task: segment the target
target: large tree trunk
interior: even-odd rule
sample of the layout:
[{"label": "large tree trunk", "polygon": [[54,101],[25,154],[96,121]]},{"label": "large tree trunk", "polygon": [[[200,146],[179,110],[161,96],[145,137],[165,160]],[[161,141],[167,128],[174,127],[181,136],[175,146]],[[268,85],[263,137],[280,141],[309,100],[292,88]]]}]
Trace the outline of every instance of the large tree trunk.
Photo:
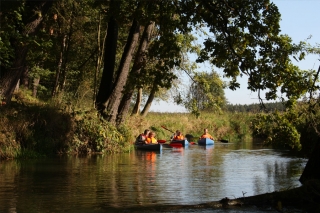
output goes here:
[{"label": "large tree trunk", "polygon": [[103,113],[106,107],[108,98],[110,97],[113,87],[114,72],[115,66],[116,53],[118,37],[118,25],[116,19],[112,16],[108,24],[107,36],[105,42],[104,66],[104,67],[99,88],[96,99],[96,107],[100,114],[104,114]]},{"label": "large tree trunk", "polygon": [[320,138],[314,149],[309,159],[301,176],[299,180],[302,184],[304,184],[309,180],[316,179],[320,180]]},{"label": "large tree trunk", "polygon": [[[10,103],[13,93],[22,74],[24,70],[28,49],[27,45],[20,42],[21,41],[17,41],[13,44],[15,51],[15,58],[13,62],[12,66],[8,72],[4,75],[0,81],[1,88],[0,89],[0,93],[5,99],[6,103]],[[29,6],[34,10],[36,14],[32,13],[27,17],[21,17],[25,23],[24,31],[21,33],[25,36],[30,36],[36,34],[39,28],[40,24],[43,19],[43,16],[47,13],[53,2],[54,1],[48,0],[41,1],[26,1],[26,8]]]},{"label": "large tree trunk", "polygon": [[148,45],[150,41],[151,34],[153,30],[154,26],[154,22],[149,22],[145,27],[140,43],[139,48],[136,55],[132,69],[129,75],[129,84],[127,84],[126,90],[123,96],[118,109],[118,113],[116,123],[117,121],[117,125],[121,124],[128,113],[130,107],[131,101],[137,82],[139,82],[139,77],[141,69],[145,64],[146,62],[146,50],[148,49]]},{"label": "large tree trunk", "polygon": [[118,108],[122,97],[122,92],[125,85],[127,81],[129,70],[132,59],[132,57],[136,47],[136,45],[139,39],[140,30],[140,26],[137,20],[134,20],[131,27],[128,37],[126,45],[124,49],[117,74],[117,77],[115,82],[115,86],[109,99],[108,100],[107,113],[107,118],[109,122],[114,123],[118,112]]},{"label": "large tree trunk", "polygon": [[15,59],[12,66],[9,70],[9,72],[6,72],[4,76],[2,78],[0,82],[1,87],[0,94],[3,98],[3,99],[7,104],[11,102],[11,99],[16,87],[23,72],[23,68],[25,65],[25,59],[27,54],[28,48],[25,46],[18,48],[19,47],[14,48],[16,49]]},{"label": "large tree trunk", "polygon": [[135,105],[132,111],[131,115],[138,115],[140,111],[140,107],[142,100],[142,88],[140,88],[139,87],[138,92]]},{"label": "large tree trunk", "polygon": [[158,85],[154,84],[149,96],[143,110],[142,109],[141,116],[144,117],[145,117],[149,111],[150,109],[155,96],[155,94],[157,90],[157,86]]}]

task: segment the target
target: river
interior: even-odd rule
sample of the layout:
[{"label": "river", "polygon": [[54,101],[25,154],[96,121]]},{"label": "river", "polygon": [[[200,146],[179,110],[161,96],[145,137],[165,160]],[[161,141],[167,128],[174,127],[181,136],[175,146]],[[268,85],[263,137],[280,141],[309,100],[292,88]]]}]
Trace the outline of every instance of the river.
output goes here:
[{"label": "river", "polygon": [[[270,149],[248,142],[231,143],[227,144],[218,142],[209,148],[196,145],[190,145],[186,148],[165,148],[160,152],[151,152],[135,150],[130,153],[84,156],[60,156],[56,158],[0,161],[0,212],[117,212],[117,208],[126,209],[122,212],[130,212],[130,208],[151,206],[172,205],[189,205],[221,200],[220,199],[227,197],[231,199],[239,197],[255,195],[270,192],[283,190],[300,186],[299,179],[307,160],[290,156],[288,151]],[[231,210],[219,210],[215,212],[240,212]],[[202,210],[197,212],[213,212],[209,210]],[[196,212],[185,210],[180,212]],[[263,212],[257,210],[251,212]]]}]

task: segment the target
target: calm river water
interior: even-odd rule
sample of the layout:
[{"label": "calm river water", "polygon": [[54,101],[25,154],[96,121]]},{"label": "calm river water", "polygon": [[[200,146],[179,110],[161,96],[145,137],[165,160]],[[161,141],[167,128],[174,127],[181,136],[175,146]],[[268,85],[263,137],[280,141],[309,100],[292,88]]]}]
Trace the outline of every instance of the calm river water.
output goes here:
[{"label": "calm river water", "polygon": [[[214,145],[206,148],[196,145],[191,145],[186,148],[165,149],[161,152],[134,151],[130,153],[81,157],[77,156],[66,156],[50,159],[14,161],[0,161],[0,212],[116,212],[117,207],[125,208],[124,212],[130,212],[130,208],[139,206],[162,205],[188,205],[220,200],[225,197],[234,198],[282,190],[299,186],[300,184],[298,180],[306,163],[306,159],[290,157],[286,151],[280,151],[269,149],[247,142],[224,144],[218,142]],[[190,210],[178,211],[181,212],[241,212],[230,210],[204,210],[198,211]],[[253,210],[250,212],[263,212]]]}]

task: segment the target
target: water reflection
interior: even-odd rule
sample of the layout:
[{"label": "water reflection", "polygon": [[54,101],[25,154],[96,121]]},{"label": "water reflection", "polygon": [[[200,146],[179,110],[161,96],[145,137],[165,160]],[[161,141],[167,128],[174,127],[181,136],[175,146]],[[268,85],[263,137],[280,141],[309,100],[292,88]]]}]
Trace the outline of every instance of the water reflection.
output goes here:
[{"label": "water reflection", "polygon": [[298,179],[307,160],[288,156],[286,152],[262,148],[258,145],[247,143],[217,143],[209,147],[203,147],[196,145],[191,145],[185,148],[179,148],[165,149],[160,152],[135,151],[131,153],[100,156],[66,156],[54,159],[31,160],[0,162],[0,212],[59,212],[63,211],[76,212],[97,210],[102,208],[144,206],[158,204],[194,204],[218,200],[224,197],[233,197],[249,196],[299,186]]}]

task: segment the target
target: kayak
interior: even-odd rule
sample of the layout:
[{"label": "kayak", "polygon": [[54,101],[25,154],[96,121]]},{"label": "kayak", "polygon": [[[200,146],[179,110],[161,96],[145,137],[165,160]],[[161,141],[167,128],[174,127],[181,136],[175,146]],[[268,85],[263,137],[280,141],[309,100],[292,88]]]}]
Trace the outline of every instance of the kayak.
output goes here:
[{"label": "kayak", "polygon": [[170,143],[170,145],[174,145],[181,144],[183,148],[184,147],[189,145],[189,143],[187,139],[183,139],[185,140],[172,140]]},{"label": "kayak", "polygon": [[139,144],[141,145],[135,144],[135,148],[139,150],[154,151],[161,151],[162,149],[162,144]]},{"label": "kayak", "polygon": [[198,145],[213,145],[214,143],[215,142],[211,139],[207,138],[203,138],[198,140]]}]

